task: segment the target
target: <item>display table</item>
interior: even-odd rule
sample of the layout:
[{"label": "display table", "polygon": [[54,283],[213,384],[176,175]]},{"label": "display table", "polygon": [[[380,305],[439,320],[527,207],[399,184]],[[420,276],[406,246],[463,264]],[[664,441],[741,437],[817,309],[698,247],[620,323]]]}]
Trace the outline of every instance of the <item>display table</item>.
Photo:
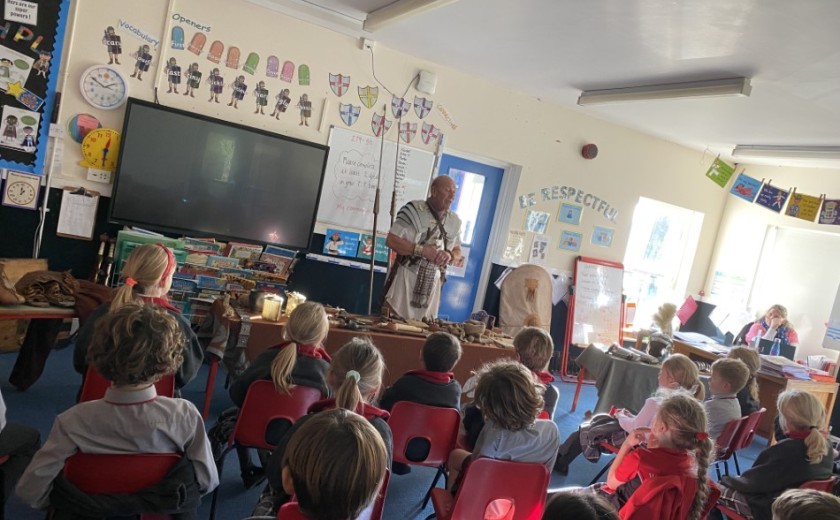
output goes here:
[{"label": "display table", "polygon": [[617,408],[624,408],[636,414],[643,405],[645,400],[655,392],[658,386],[659,365],[651,365],[644,363],[625,360],[610,355],[598,347],[590,344],[576,359],[576,363],[590,375],[594,378],[599,398],[593,413],[607,413],[613,405]]},{"label": "display table", "polygon": [[[332,327],[325,341],[325,348],[331,355],[354,337],[369,337],[383,355],[387,368],[384,380],[384,385],[389,386],[404,373],[410,370],[422,369],[421,350],[426,338],[419,335],[406,335],[393,333],[356,331]],[[472,372],[487,362],[502,358],[516,358],[514,350],[501,348],[494,345],[486,345],[470,343],[462,343],[462,357],[453,371],[457,380],[462,384],[470,377]],[[265,349],[282,341],[282,332],[285,321],[273,322],[256,318],[251,320],[245,350],[245,357],[252,362]],[[232,335],[240,327],[230,327]],[[229,343],[238,343],[235,339]]]},{"label": "display table", "polygon": [[[796,389],[808,392],[815,396],[826,408],[826,422],[824,426],[827,431],[839,384],[835,382],[826,382],[785,378],[759,370],[756,377],[759,389],[759,399],[762,406],[767,409],[758,426],[757,432],[769,439],[772,444],[774,440],[774,421],[778,414],[776,403],[778,395],[783,391]],[[723,355],[718,352],[728,347],[720,345],[709,346],[692,344],[674,339],[674,352],[684,354],[693,359],[713,362]]]}]

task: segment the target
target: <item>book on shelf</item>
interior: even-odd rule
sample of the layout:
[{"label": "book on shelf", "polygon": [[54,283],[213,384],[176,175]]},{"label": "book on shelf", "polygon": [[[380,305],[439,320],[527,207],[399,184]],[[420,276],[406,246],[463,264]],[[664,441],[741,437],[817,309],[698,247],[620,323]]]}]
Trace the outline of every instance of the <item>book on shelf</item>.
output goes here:
[{"label": "book on shelf", "polygon": [[240,260],[257,260],[262,252],[263,250],[262,246],[257,245],[233,242],[229,242],[226,252],[226,256],[239,259]]}]

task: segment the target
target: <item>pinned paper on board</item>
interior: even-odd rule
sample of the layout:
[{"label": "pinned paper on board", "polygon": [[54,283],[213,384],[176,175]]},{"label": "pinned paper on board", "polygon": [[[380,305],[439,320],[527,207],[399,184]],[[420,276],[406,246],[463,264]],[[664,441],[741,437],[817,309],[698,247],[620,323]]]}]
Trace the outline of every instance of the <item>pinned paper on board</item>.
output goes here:
[{"label": "pinned paper on board", "polygon": [[798,193],[794,189],[785,212],[786,216],[798,218],[806,221],[813,222],[816,218],[819,211],[822,200],[820,197]]},{"label": "pinned paper on board", "polygon": [[536,234],[533,239],[528,262],[541,265],[546,262],[547,253],[549,242],[549,237],[546,235]]},{"label": "pinned paper on board", "polygon": [[754,202],[762,183],[757,179],[755,179],[741,172],[734,182],[730,192],[733,195],[751,203]]},{"label": "pinned paper on board", "polygon": [[580,225],[582,214],[582,207],[577,205],[565,203],[561,203],[560,210],[558,214],[558,221],[569,224],[576,225]]},{"label": "pinned paper on board", "polygon": [[836,225],[840,225],[840,199],[824,199],[820,213],[819,222],[821,224]]},{"label": "pinned paper on board", "polygon": [[546,232],[550,216],[549,212],[541,212],[532,210],[527,213],[525,225],[525,230],[528,231],[540,234],[545,234]]},{"label": "pinned paper on board", "polygon": [[523,256],[525,247],[524,247],[527,234],[525,231],[517,230],[510,230],[508,234],[506,243],[502,258],[504,260],[512,262],[520,262]]},{"label": "pinned paper on board", "polygon": [[97,209],[100,195],[96,192],[84,189],[65,188],[63,191],[58,220],[56,234],[61,236],[91,240],[93,235]]},{"label": "pinned paper on board", "polygon": [[707,171],[706,176],[722,188],[725,186],[734,173],[734,167],[721,160],[717,157]]},{"label": "pinned paper on board", "polygon": [[781,213],[790,192],[771,186],[769,183],[764,185],[759,193],[755,203],[773,211],[777,213]]},{"label": "pinned paper on board", "polygon": [[612,242],[613,238],[614,230],[610,228],[599,226],[595,226],[591,239],[591,244],[602,247],[611,247]]},{"label": "pinned paper on board", "polygon": [[581,233],[579,233],[568,231],[563,231],[561,234],[559,246],[558,247],[565,250],[576,252],[580,250],[581,245],[583,238]]}]

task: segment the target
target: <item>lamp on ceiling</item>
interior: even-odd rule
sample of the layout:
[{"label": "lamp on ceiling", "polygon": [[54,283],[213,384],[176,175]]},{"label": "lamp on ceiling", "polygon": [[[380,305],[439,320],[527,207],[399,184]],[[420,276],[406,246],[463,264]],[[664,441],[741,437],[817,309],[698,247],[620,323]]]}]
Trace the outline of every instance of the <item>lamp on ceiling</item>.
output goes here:
[{"label": "lamp on ceiling", "polygon": [[732,153],[733,157],[779,158],[777,159],[827,159],[840,160],[840,146],[787,146],[765,145],[736,145]]},{"label": "lamp on ceiling", "polygon": [[372,32],[394,23],[432,9],[436,9],[457,1],[458,0],[397,0],[369,13],[368,14],[363,25],[364,30]]},{"label": "lamp on ceiling", "polygon": [[739,96],[749,96],[751,91],[750,79],[742,77],[727,78],[673,83],[581,91],[577,104],[582,106],[617,102],[657,100],[688,97]]}]

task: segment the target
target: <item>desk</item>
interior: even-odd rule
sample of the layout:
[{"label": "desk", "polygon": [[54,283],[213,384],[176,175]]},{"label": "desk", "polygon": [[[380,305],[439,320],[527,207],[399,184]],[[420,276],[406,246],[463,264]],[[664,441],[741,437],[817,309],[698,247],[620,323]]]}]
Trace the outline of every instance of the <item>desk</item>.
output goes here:
[{"label": "desk", "polygon": [[[325,341],[325,348],[331,355],[354,337],[369,337],[381,352],[387,367],[384,384],[388,387],[398,378],[408,371],[422,368],[421,355],[422,346],[425,341],[425,337],[375,332],[355,331],[332,327]],[[498,347],[494,345],[485,345],[470,343],[462,343],[462,358],[453,371],[457,380],[462,384],[470,377],[472,372],[487,362],[502,358],[515,358],[515,351]],[[248,339],[245,348],[245,356],[251,362],[267,348],[282,341],[282,330],[284,322],[272,322],[259,319],[252,319]],[[231,327],[231,333],[239,328]]]},{"label": "desk", "polygon": [[76,313],[74,308],[49,307],[38,307],[22,305],[0,307],[0,319],[26,319],[30,320],[24,340],[9,378],[10,383],[22,391],[27,389],[40,377],[50,351],[54,345],[64,319],[75,317]]},{"label": "desk", "polygon": [[[778,414],[776,403],[778,395],[785,390],[799,390],[808,392],[815,396],[826,407],[826,422],[824,426],[827,430],[839,385],[835,382],[822,382],[818,381],[790,379],[759,371],[756,378],[759,388],[759,399],[762,406],[767,409],[756,431],[773,442],[774,432],[774,421]],[[682,353],[693,359],[711,361],[718,359],[720,355],[700,345],[689,344],[678,340],[674,340],[674,353]]]},{"label": "desk", "polygon": [[599,397],[594,413],[607,413],[612,405],[618,408],[625,408],[635,413],[639,411],[647,398],[653,395],[658,386],[659,365],[650,365],[645,363],[629,361],[612,356],[594,345],[589,345],[576,359],[576,363],[595,378]]}]

